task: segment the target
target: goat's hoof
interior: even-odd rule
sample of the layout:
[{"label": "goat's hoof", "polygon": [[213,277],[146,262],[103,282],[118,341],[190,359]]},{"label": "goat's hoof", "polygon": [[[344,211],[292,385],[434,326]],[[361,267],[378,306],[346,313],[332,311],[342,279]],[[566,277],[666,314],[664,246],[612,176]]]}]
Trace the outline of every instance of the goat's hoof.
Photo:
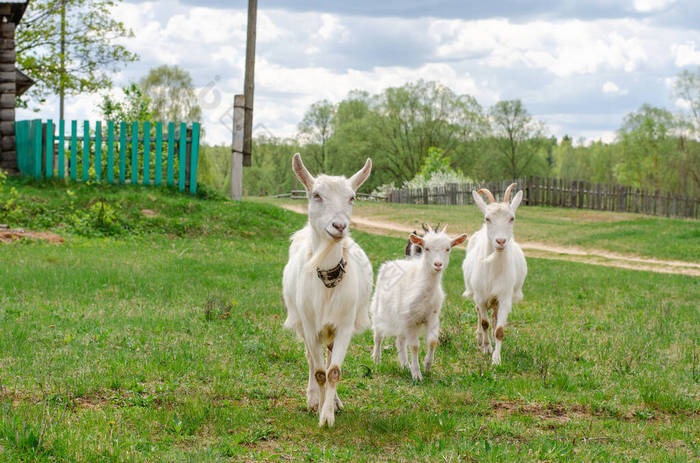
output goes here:
[{"label": "goat's hoof", "polygon": [[307,397],[307,409],[312,412],[317,412],[319,408],[319,401],[317,397],[313,398],[309,397]]},{"label": "goat's hoof", "polygon": [[501,357],[499,353],[494,353],[492,357],[492,365],[497,366],[501,364]]},{"label": "goat's hoof", "polygon": [[313,412],[317,412],[319,407],[319,395],[320,391],[317,389],[311,389],[307,391],[307,409]]},{"label": "goat's hoof", "polygon": [[486,354],[490,354],[493,352],[493,348],[490,344],[486,344],[481,346],[482,353]]},{"label": "goat's hoof", "polygon": [[335,400],[335,409],[336,411],[341,410],[344,408],[344,405],[340,398],[336,395]]},{"label": "goat's hoof", "polygon": [[319,427],[324,427],[322,426],[326,425],[331,428],[334,424],[335,417],[333,411],[328,411],[324,408],[321,413],[320,416],[319,423]]},{"label": "goat's hoof", "polygon": [[415,373],[416,374],[412,373],[412,379],[417,382],[421,382],[423,380],[423,376],[422,375],[419,370],[419,372]]},{"label": "goat's hoof", "polygon": [[381,354],[373,354],[372,357],[373,361],[375,364],[379,364],[381,360]]}]

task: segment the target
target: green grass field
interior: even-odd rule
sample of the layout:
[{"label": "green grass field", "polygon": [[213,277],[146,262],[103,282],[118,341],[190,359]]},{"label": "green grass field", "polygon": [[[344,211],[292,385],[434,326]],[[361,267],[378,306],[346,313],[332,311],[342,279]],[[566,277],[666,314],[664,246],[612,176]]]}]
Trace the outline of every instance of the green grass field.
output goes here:
[{"label": "green grass field", "polygon": [[[305,410],[306,363],[301,342],[280,327],[286,315],[281,299],[281,275],[290,235],[306,218],[266,204],[189,197],[158,189],[84,186],[39,185],[11,180],[18,193],[0,223],[57,231],[67,239],[62,245],[33,242],[0,245],[0,461],[571,461],[696,461],[700,456],[700,311],[700,279],[530,258],[524,301],[511,314],[503,348],[503,364],[495,369],[474,345],[474,307],[462,299],[460,264],[465,253],[456,250],[446,276],[441,340],[433,372],[417,385],[398,366],[392,346],[378,368],[371,363],[371,332],[353,338],[338,391],[346,404],[332,429],[318,429],[318,417]],[[375,264],[402,254],[404,240],[356,232],[354,236]],[[697,255],[696,242],[680,241],[679,257]],[[652,225],[635,239],[663,226]],[[9,196],[7,184],[0,201]]]},{"label": "green grass field", "polygon": [[[621,254],[636,255],[661,259],[700,262],[700,221],[687,219],[673,219],[615,212],[530,206],[521,206],[517,212],[516,234],[517,240],[604,250]],[[470,236],[483,224],[483,216],[476,206],[450,206],[398,204],[362,201],[356,204],[355,213],[359,216],[379,221],[397,223],[420,229],[421,222],[448,223],[452,232],[467,232]],[[303,201],[294,201],[265,198],[256,200],[278,205],[284,204],[301,205]]]}]

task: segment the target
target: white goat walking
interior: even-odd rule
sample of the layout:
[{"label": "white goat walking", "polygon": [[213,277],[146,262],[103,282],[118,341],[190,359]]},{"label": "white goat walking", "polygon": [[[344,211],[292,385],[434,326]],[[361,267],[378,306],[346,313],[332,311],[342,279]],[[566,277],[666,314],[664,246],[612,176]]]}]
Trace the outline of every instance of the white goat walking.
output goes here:
[{"label": "white goat walking", "polygon": [[[523,252],[512,236],[516,211],[522,199],[522,190],[518,192],[509,204],[511,191],[517,184],[513,183],[505,190],[503,203],[497,203],[489,190],[483,189],[471,192],[476,204],[484,214],[485,222],[481,229],[471,237],[468,244],[466,257],[462,265],[466,290],[463,295],[467,297],[472,297],[475,302],[478,316],[477,333],[477,342],[483,353],[492,353],[492,363],[498,365],[501,361],[501,349],[505,325],[513,304],[519,302],[523,297],[522,289],[527,273],[527,265]],[[488,330],[489,326],[488,315],[489,308],[493,311],[495,350],[491,346]],[[487,205],[480,196],[483,192],[490,201]]]},{"label": "white goat walking", "polygon": [[417,381],[423,380],[418,361],[420,334],[426,333],[426,353],[423,366],[426,373],[430,371],[433,362],[435,349],[438,343],[441,307],[445,296],[441,284],[443,272],[448,266],[451,248],[465,241],[468,235],[464,234],[452,239],[445,233],[446,226],[442,231],[430,229],[421,237],[414,234],[409,235],[411,242],[421,248],[422,252],[413,258],[394,260],[383,263],[379,269],[375,291],[370,308],[372,316],[374,335],[374,347],[373,358],[376,363],[380,362],[383,337],[395,335],[399,362],[402,367],[408,366],[406,347],[407,343],[411,351],[411,361],[410,368],[413,379]]},{"label": "white goat walking", "polygon": [[[353,204],[357,190],[369,176],[372,162],[368,158],[364,167],[349,179],[341,176],[320,175],[315,179],[306,169],[298,153],[293,156],[293,170],[306,189],[308,198],[308,224],[292,236],[288,262],[283,271],[283,295],[288,314],[284,326],[294,330],[304,341],[309,368],[307,403],[309,409],[319,411],[319,425],[334,426],[335,410],[343,406],[337,395],[337,386],[341,376],[341,369],[352,335],[369,327],[368,308],[373,278],[372,267],[365,253],[350,237],[348,231]],[[323,353],[328,348],[327,359],[324,364]]]}]

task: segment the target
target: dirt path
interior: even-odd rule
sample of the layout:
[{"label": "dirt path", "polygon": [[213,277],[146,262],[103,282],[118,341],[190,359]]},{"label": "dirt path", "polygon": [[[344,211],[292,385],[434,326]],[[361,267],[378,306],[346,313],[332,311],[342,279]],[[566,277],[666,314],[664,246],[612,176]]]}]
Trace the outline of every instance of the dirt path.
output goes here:
[{"label": "dirt path", "polygon": [[[694,276],[700,276],[700,264],[682,261],[670,260],[663,260],[632,255],[624,255],[602,250],[552,245],[535,242],[519,242],[520,246],[527,252],[527,256],[557,260],[565,260],[605,266],[662,273],[680,274]],[[354,215],[352,221],[352,227],[367,232],[396,237],[405,237],[409,233],[413,231],[412,227],[396,223],[377,221],[364,217]],[[307,209],[302,205],[282,205],[285,209],[306,215]]]}]

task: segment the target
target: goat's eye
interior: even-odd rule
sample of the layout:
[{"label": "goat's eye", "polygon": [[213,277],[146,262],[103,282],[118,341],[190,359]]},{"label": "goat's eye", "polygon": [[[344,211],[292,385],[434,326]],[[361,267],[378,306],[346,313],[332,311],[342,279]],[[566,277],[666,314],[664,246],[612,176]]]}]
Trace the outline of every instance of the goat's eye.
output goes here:
[{"label": "goat's eye", "polygon": [[491,219],[487,217],[486,219],[485,219],[487,223],[491,223]]},{"label": "goat's eye", "polygon": [[356,196],[351,196],[353,197],[350,197],[349,201],[351,204],[354,203],[354,202],[356,198]]},{"label": "goat's eye", "polygon": [[514,221],[514,217],[511,217],[509,220],[510,223],[513,223]]},{"label": "goat's eye", "polygon": [[321,201],[322,199],[320,195],[321,194],[315,193],[313,193],[312,196],[314,200]]},{"label": "goat's eye", "polygon": [[430,248],[425,248],[425,251],[428,252],[430,251]]},{"label": "goat's eye", "polygon": [[446,249],[444,250],[449,253],[450,252],[450,248],[448,248]]}]

